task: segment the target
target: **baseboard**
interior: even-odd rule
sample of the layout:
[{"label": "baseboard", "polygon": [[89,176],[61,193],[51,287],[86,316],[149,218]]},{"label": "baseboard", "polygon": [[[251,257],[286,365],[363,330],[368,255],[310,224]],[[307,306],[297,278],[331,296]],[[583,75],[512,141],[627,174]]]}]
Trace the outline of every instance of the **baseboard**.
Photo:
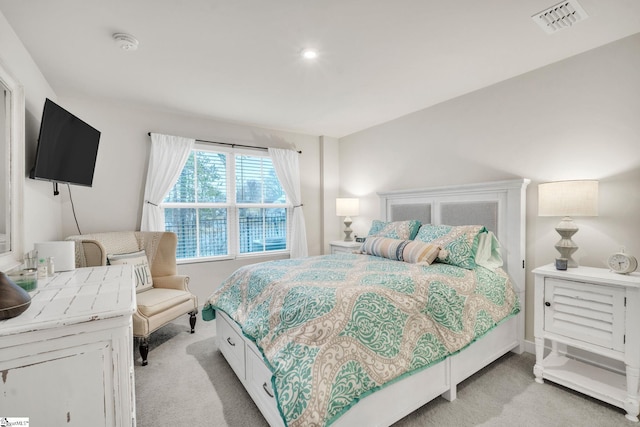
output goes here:
[{"label": "baseboard", "polygon": [[533,342],[526,340],[524,340],[524,351],[535,355],[535,345]]}]

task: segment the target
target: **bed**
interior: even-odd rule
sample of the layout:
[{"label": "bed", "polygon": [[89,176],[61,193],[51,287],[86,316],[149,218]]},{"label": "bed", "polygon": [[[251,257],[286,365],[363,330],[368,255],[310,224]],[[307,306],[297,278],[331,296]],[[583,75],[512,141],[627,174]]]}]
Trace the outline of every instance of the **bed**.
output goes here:
[{"label": "bed", "polygon": [[[338,426],[388,426],[440,395],[449,400],[455,400],[457,384],[509,351],[522,353],[524,337],[525,277],[525,195],[529,179],[378,193],[382,219],[374,222],[362,254],[338,254],[257,264],[240,268],[212,294],[203,310],[204,320],[216,319],[218,347],[271,426],[327,425]],[[468,257],[455,258],[472,248],[477,261],[478,237],[496,251],[494,235],[500,242],[501,267],[470,262]],[[462,236],[453,240],[438,240],[442,230]],[[497,261],[488,255],[485,260]]]}]

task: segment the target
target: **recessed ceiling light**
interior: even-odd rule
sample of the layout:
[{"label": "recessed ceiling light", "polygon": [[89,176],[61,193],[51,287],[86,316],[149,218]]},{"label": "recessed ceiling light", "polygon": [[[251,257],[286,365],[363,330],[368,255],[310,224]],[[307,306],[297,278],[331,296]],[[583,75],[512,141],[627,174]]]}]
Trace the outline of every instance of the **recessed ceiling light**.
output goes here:
[{"label": "recessed ceiling light", "polygon": [[302,56],[306,59],[314,59],[318,57],[318,53],[316,50],[312,49],[304,49],[301,53]]},{"label": "recessed ceiling light", "polygon": [[129,34],[123,33],[116,33],[112,35],[112,36],[120,48],[126,51],[133,51],[137,50],[139,42],[135,37]]}]

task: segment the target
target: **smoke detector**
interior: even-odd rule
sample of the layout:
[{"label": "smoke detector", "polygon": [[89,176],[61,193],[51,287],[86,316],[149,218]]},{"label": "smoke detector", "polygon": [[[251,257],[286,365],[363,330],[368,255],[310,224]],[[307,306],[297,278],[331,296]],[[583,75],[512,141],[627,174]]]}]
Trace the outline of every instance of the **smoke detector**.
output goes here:
[{"label": "smoke detector", "polygon": [[112,36],[115,41],[120,48],[126,51],[133,51],[137,50],[139,42],[135,37],[129,34],[123,33],[116,33],[112,35]]},{"label": "smoke detector", "polygon": [[563,29],[570,27],[575,23],[585,19],[589,16],[576,0],[569,0],[557,4],[537,14],[532,16],[532,18],[543,30],[549,34],[551,34]]}]

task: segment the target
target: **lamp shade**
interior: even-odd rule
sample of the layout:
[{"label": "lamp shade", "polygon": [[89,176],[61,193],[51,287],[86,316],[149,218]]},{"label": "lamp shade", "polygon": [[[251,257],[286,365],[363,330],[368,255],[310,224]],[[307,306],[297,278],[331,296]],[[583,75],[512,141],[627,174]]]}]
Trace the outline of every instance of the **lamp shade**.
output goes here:
[{"label": "lamp shade", "polygon": [[355,216],[359,215],[359,199],[355,198],[336,198],[336,216]]},{"label": "lamp shade", "polygon": [[576,181],[563,181],[544,183],[538,185],[538,216],[598,216],[598,181],[592,180],[578,180]]}]

